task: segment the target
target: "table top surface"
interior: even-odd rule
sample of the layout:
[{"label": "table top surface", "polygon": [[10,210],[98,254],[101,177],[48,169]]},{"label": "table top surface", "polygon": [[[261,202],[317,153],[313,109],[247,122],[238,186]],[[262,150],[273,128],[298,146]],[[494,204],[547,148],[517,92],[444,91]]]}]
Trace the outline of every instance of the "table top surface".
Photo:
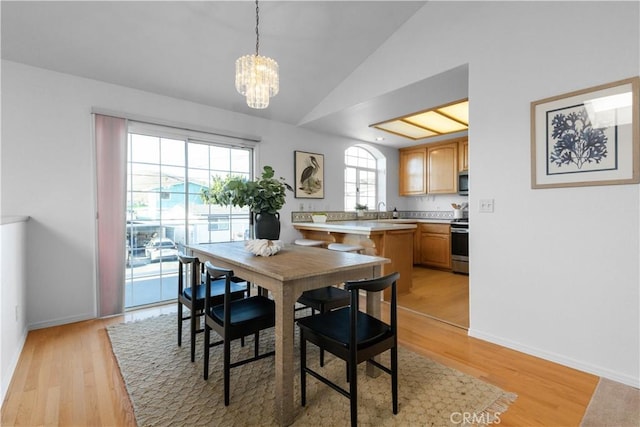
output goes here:
[{"label": "table top surface", "polygon": [[287,244],[275,255],[267,257],[257,256],[245,249],[245,241],[197,244],[187,246],[191,251],[223,260],[229,264],[248,269],[280,281],[294,280],[358,268],[378,266],[391,262],[389,259],[383,257],[333,251],[321,248],[305,247]]}]

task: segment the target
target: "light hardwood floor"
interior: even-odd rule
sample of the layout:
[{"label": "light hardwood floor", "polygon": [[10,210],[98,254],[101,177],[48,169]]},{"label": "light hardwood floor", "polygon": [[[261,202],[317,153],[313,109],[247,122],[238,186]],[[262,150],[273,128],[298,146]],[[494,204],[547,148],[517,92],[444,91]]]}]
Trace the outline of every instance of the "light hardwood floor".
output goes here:
[{"label": "light hardwood floor", "polygon": [[410,292],[398,296],[398,305],[460,327],[469,329],[469,279],[468,275],[455,274],[448,271],[444,271],[422,267],[413,266],[412,287]]},{"label": "light hardwood floor", "polygon": [[[158,314],[158,308],[110,318],[82,322],[30,332],[2,408],[1,426],[14,426],[57,425],[62,426],[134,426],[135,422],[131,405],[112,352],[105,327],[110,324]],[[518,394],[518,398],[500,418],[500,426],[578,426],[598,381],[597,377],[469,337],[464,330],[407,310],[399,309],[399,336],[401,345],[425,356]],[[164,310],[175,312],[174,305]]]}]

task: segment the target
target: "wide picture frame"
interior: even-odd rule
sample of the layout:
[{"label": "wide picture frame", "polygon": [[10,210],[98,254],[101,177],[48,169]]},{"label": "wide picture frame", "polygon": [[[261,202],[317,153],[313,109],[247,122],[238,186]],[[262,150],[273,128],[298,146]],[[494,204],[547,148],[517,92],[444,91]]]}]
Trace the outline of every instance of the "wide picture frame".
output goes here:
[{"label": "wide picture frame", "polygon": [[639,76],[531,102],[531,185],[533,189],[547,188],[631,184],[640,183],[639,157],[640,153],[639,98]]},{"label": "wide picture frame", "polygon": [[295,189],[295,198],[301,198],[324,199],[324,155],[320,154],[300,151],[294,151]]}]

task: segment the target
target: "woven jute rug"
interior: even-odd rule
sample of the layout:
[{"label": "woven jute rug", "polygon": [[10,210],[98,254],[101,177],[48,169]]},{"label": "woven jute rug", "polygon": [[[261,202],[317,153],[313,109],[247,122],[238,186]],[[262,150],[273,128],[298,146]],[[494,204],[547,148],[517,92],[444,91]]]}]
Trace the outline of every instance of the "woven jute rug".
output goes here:
[{"label": "woven jute rug", "polygon": [[[202,334],[198,334],[196,362],[190,362],[188,322],[184,324],[182,348],[177,346],[177,326],[176,315],[164,315],[131,323],[113,325],[108,328],[109,337],[134,408],[136,420],[139,426],[267,426],[276,425],[274,418],[274,358],[268,358],[232,369],[230,406],[224,407],[222,383],[222,346],[211,348],[209,380],[203,380],[203,359]],[[383,374],[374,379],[365,375],[363,363],[358,373],[359,426],[438,426],[474,424],[481,425],[497,421],[516,396],[475,378],[439,364],[399,347],[399,413],[394,416],[392,412],[390,376]],[[307,405],[303,408],[299,406],[299,356],[296,347],[295,383],[295,402],[298,412],[294,426],[340,426],[349,424],[349,400],[307,375]],[[314,345],[308,345],[308,364],[347,387],[344,362],[326,353],[325,367],[319,368],[319,353]],[[232,344],[232,361],[253,352],[253,337],[247,337],[245,347],[241,347],[239,340]],[[260,351],[274,349],[274,335],[271,329],[261,333]],[[212,341],[218,337],[212,332]]]}]

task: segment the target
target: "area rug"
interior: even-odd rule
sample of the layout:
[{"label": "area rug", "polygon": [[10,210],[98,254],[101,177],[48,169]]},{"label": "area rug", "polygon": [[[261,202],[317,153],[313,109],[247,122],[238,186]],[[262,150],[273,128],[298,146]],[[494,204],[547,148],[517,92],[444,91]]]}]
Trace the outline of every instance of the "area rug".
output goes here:
[{"label": "area rug", "polygon": [[[198,334],[196,362],[190,362],[188,323],[184,325],[182,348],[177,346],[177,326],[176,315],[165,315],[134,322],[108,326],[109,337],[133,406],[138,426],[267,426],[276,425],[273,415],[274,407],[274,372],[273,357],[235,368],[231,372],[231,386],[230,405],[226,408],[223,403],[222,376],[222,350],[220,346],[211,349],[209,381],[203,379],[202,334]],[[439,426],[472,424],[481,425],[497,421],[516,396],[477,379],[418,355],[406,349],[399,348],[399,413],[394,416],[392,412],[390,385],[390,376],[383,374],[376,378],[365,376],[363,363],[358,374],[359,426]],[[295,404],[299,411],[294,426],[340,426],[349,424],[349,400],[308,375],[307,383],[307,406],[299,408],[299,356],[296,348],[295,385]],[[318,366],[319,354],[316,347],[310,344],[307,357],[310,364],[346,387],[344,362],[327,353],[323,369]],[[253,338],[248,338],[245,347],[241,347],[239,341],[234,342],[232,348],[232,361],[249,354],[253,351]],[[260,350],[274,349],[274,337],[272,329],[261,333]]]},{"label": "area rug", "polygon": [[586,427],[614,426],[619,427],[636,427],[640,426],[640,390],[636,388],[603,378],[601,378],[588,406],[580,426]]}]

